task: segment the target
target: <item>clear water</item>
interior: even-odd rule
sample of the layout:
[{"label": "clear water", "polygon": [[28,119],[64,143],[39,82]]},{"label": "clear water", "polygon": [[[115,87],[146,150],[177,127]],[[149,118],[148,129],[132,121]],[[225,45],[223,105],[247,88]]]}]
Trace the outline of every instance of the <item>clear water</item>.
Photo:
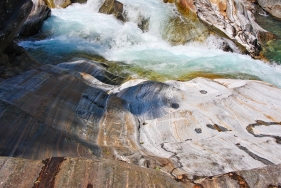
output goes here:
[{"label": "clear water", "polygon": [[274,62],[280,65],[281,65],[281,24],[281,20],[269,15],[263,15],[257,14],[256,16],[256,20],[258,24],[267,30],[271,32],[276,35],[276,39],[270,41],[263,45],[263,55],[267,58],[272,62]]},{"label": "clear water", "polygon": [[[102,3],[102,0],[88,0],[87,4],[74,4],[64,9],[52,9],[52,16],[43,25],[41,38],[33,38],[20,42],[20,45],[24,47],[41,62],[55,64],[69,60],[74,57],[93,57],[97,57],[101,56],[107,60],[116,62],[115,65],[120,65],[123,72],[129,73],[133,77],[137,77],[152,78],[156,80],[175,79],[183,80],[190,78],[188,75],[193,75],[211,77],[210,74],[226,77],[246,79],[259,79],[281,87],[281,67],[278,65],[270,65],[258,60],[253,60],[248,56],[225,52],[216,48],[216,46],[209,42],[198,43],[194,42],[178,46],[173,46],[162,39],[164,27],[168,25],[168,19],[176,15],[174,6],[170,4],[165,4],[160,0],[118,0],[124,4],[124,8],[127,13],[128,22],[123,23],[111,15],[99,14],[98,10]],[[149,19],[149,31],[144,33],[137,25],[140,19]],[[217,40],[212,38],[208,40]]]}]

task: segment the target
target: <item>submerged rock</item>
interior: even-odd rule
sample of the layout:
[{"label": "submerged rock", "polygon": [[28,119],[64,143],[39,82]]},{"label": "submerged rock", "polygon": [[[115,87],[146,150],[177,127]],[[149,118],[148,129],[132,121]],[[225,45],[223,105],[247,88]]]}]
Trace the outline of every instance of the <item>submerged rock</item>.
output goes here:
[{"label": "submerged rock", "polygon": [[257,0],[260,6],[266,11],[272,15],[278,18],[281,18],[281,0]]}]

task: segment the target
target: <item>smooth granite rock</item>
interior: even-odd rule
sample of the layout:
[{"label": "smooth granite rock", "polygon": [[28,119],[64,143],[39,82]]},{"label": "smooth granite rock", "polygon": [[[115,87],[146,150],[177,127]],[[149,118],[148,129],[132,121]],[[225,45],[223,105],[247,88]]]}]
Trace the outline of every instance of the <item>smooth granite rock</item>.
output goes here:
[{"label": "smooth granite rock", "polygon": [[[219,176],[220,181],[232,181],[230,173],[245,170],[250,171],[256,168],[264,168],[269,165],[273,166],[281,163],[281,137],[280,133],[281,89],[260,81],[198,78],[187,82],[169,81],[164,83],[141,80],[130,80],[119,86],[111,86],[96,79],[89,63],[83,71],[80,63],[74,66],[72,61],[69,65],[62,64],[64,68],[56,66],[46,65],[24,73],[18,76],[0,82],[0,101],[1,105],[0,122],[0,155],[5,156],[11,156],[32,159],[45,159],[51,157],[64,157],[101,158],[123,162],[164,172],[178,181],[185,182],[198,182],[207,177]],[[220,180],[225,177],[230,177],[229,180]],[[277,185],[275,179],[271,184]]]},{"label": "smooth granite rock", "polygon": [[272,15],[278,18],[281,18],[281,0],[257,0],[259,4],[264,10],[268,12]]}]

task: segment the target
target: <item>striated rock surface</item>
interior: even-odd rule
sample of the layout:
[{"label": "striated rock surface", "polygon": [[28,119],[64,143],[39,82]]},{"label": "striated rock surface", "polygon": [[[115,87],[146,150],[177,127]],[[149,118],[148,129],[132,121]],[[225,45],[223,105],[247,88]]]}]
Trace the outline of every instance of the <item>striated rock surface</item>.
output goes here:
[{"label": "striated rock surface", "polygon": [[51,11],[47,6],[43,0],[33,0],[33,7],[27,19],[21,29],[19,35],[22,36],[27,37],[32,36],[38,33],[40,30],[42,26],[44,20],[46,20],[51,15]]},{"label": "striated rock surface", "polygon": [[244,47],[248,53],[249,53],[253,56],[259,55],[260,47],[258,42],[259,38],[259,33],[265,33],[266,31],[259,26],[254,20],[254,16],[253,14],[254,8],[251,3],[247,1],[229,0],[219,0],[221,1],[213,0],[194,0],[194,3],[197,9],[197,13],[199,18],[213,29],[223,33],[229,38],[238,44]]},{"label": "striated rock surface", "polygon": [[257,0],[260,6],[266,11],[272,15],[278,18],[281,18],[281,0]]},{"label": "striated rock surface", "polygon": [[23,48],[12,42],[15,36],[17,35],[28,16],[31,10],[33,5],[32,1],[26,0],[16,1],[10,0],[12,1],[1,1],[0,4],[0,64],[0,78],[3,79],[9,78],[36,67],[39,63],[32,59],[26,52]]},{"label": "striated rock surface", "polygon": [[[103,83],[95,78],[95,69],[96,65],[90,66],[90,62],[73,62],[68,64],[62,64],[58,66],[45,65],[15,77],[0,82],[0,149],[0,155],[32,159],[45,159],[51,157],[79,157],[91,159],[98,157],[118,161],[123,161],[131,164],[133,169],[138,169],[135,165],[164,172],[178,181],[213,185],[207,177],[215,177],[220,182],[226,181],[231,185],[237,183],[237,176],[228,173],[246,170],[244,180],[259,172],[251,170],[257,168],[266,168],[271,164],[276,173],[280,173],[278,166],[273,166],[281,163],[281,121],[280,117],[281,105],[281,90],[271,85],[257,81],[198,78],[187,82],[170,81],[163,83],[141,80],[131,80],[119,86],[114,86]],[[275,176],[275,180],[268,182],[275,186],[277,181]]]},{"label": "striated rock surface", "polygon": [[204,23],[214,32],[222,36],[230,39],[238,45],[253,57],[258,56],[261,49],[260,44],[262,42],[266,39],[267,40],[272,39],[274,36],[270,33],[259,26],[255,21],[254,17],[255,7],[251,1],[243,0],[244,1],[236,0],[181,0],[169,1],[165,0],[164,2],[174,2],[176,5],[180,13],[192,21],[193,24],[198,23],[198,18]]},{"label": "striated rock surface", "polygon": [[156,170],[142,168],[137,166],[118,161],[102,160],[90,160],[78,158],[52,158],[41,161],[37,160],[29,160],[13,158],[0,157],[0,187],[17,187],[21,188],[30,187],[73,187],[90,188],[94,187],[96,188],[113,187],[117,188],[130,187],[156,187],[163,188],[178,187],[176,188],[192,187],[193,183],[183,184],[177,182],[167,175]]},{"label": "striated rock surface", "polygon": [[61,63],[56,66],[70,70],[74,70],[80,72],[86,73],[92,76],[98,80],[104,83],[114,85],[118,85],[122,83],[125,79],[125,78],[118,76],[115,75],[107,71],[106,70],[105,68],[98,64],[92,61],[86,60],[75,60],[77,61]]}]

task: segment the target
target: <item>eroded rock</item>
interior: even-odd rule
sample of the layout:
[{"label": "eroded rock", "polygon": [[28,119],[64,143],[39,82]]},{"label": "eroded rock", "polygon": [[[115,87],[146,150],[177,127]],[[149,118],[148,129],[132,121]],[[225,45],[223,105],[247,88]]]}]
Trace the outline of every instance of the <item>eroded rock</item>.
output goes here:
[{"label": "eroded rock", "polygon": [[[215,176],[239,170],[249,170],[281,163],[280,127],[280,102],[281,90],[271,85],[257,81],[217,79],[214,80],[199,78],[186,82],[170,81],[163,83],[140,80],[131,80],[119,86],[112,86],[102,83],[95,78],[95,65],[79,63],[70,64],[64,64],[64,68],[48,65],[32,70],[13,78],[0,82],[0,93],[1,111],[0,122],[1,128],[0,137],[1,155],[14,156],[35,159],[42,159],[55,156],[60,157],[67,156],[89,158],[100,157],[113,160],[118,160],[137,165],[162,171],[181,181],[188,181],[198,177]],[[16,140],[10,139],[12,135]]]},{"label": "eroded rock", "polygon": [[276,17],[281,18],[281,0],[257,0],[259,4],[261,7],[272,15]]}]

